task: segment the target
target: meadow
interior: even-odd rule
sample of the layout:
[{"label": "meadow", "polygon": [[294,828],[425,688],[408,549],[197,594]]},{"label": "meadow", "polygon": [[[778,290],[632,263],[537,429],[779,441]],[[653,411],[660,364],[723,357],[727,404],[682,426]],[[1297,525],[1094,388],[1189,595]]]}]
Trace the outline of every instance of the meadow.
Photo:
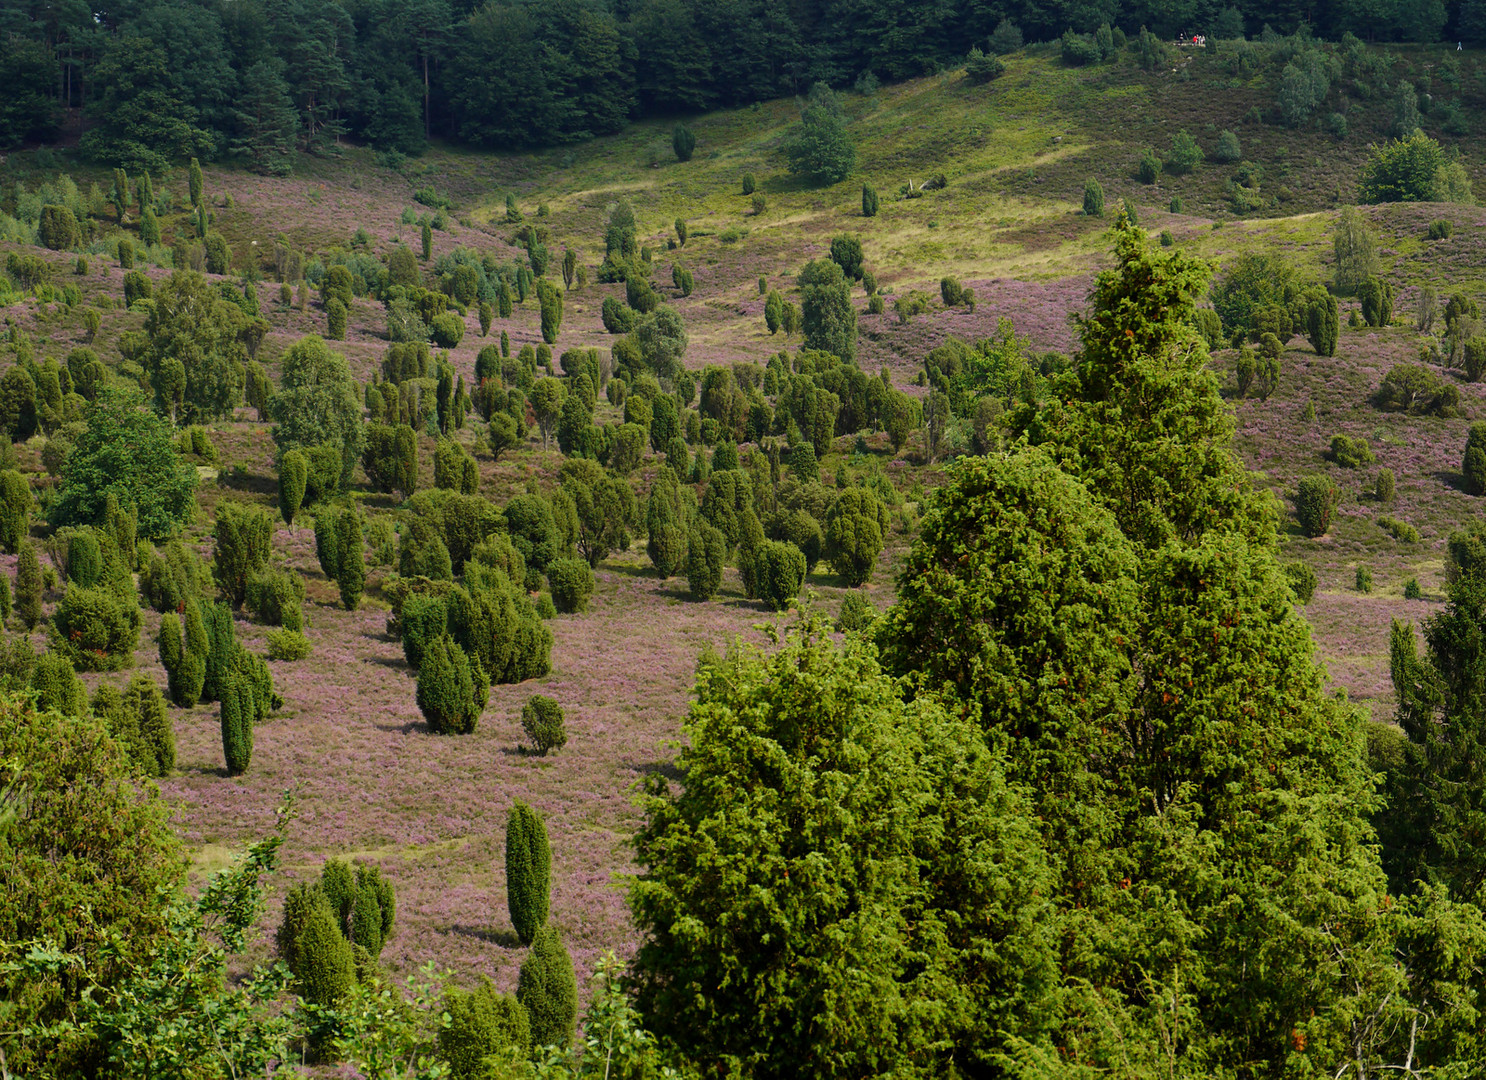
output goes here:
[{"label": "meadow", "polygon": [[[1245,251],[1280,252],[1316,282],[1331,275],[1331,227],[1377,134],[1358,122],[1346,139],[1246,118],[1273,99],[1273,72],[1233,75],[1221,58],[1180,54],[1172,68],[1145,73],[1126,63],[1074,69],[1034,50],[1009,58],[1004,76],[978,87],[957,70],[845,98],[858,161],[849,181],[813,188],[785,174],[782,149],[799,112],[793,100],[686,119],[699,145],[691,162],[674,160],[668,123],[640,122],[619,135],[537,153],[497,155],[440,147],[393,170],[359,146],[327,158],[299,157],[287,179],[207,165],[205,189],[238,268],[252,267],[269,333],[257,355],[276,376],[278,356],[302,335],[326,331],[323,311],[280,303],[271,270],[275,242],[312,253],[340,247],[379,256],[398,243],[417,247],[420,190],[451,201],[449,222],[433,232],[433,258],[464,246],[503,260],[523,257],[505,197],[591,269],[603,258],[604,218],[618,199],[632,203],[660,283],[678,259],[696,275],[695,292],[669,298],[688,328],[688,368],[757,361],[797,344],[765,329],[760,281],[781,290],[840,233],[857,234],[889,306],[883,315],[859,311],[859,366],[917,397],[924,356],[952,336],[975,341],[1007,321],[1037,351],[1070,354],[1094,275],[1108,263],[1110,215],[1129,199],[1144,229],[1221,268]],[[682,579],[659,580],[638,542],[602,563],[587,612],[553,618],[552,672],[540,681],[496,687],[474,735],[429,735],[380,588],[392,568],[373,567],[361,608],[345,612],[316,562],[311,514],[274,533],[274,561],[306,579],[309,658],[269,664],[286,706],[259,728],[251,770],[225,777],[216,708],[173,709],[179,767],[159,784],[202,874],[269,829],[284,792],[294,791],[298,809],[275,898],[333,856],[375,861],[398,888],[398,928],[382,959],[401,974],[430,959],[467,982],[482,972],[510,990],[522,954],[506,914],[502,835],[508,807],[519,798],[545,815],[554,853],[552,920],[571,948],[581,985],[606,950],[626,955],[636,944],[624,902],[640,779],[670,773],[698,655],[739,638],[762,643],[777,617],[746,597],[732,567],[716,600],[692,602]],[[1355,299],[1342,299],[1343,330],[1335,357],[1317,357],[1300,335],[1287,343],[1278,387],[1266,401],[1235,394],[1233,349],[1214,352],[1212,365],[1230,391],[1239,452],[1277,501],[1286,557],[1310,563],[1320,583],[1305,612],[1333,685],[1384,721],[1392,714],[1386,642],[1391,618],[1420,621],[1441,607],[1445,539],[1480,510],[1461,482],[1461,454],[1471,420],[1486,418],[1486,388],[1452,373],[1467,415],[1447,420],[1381,412],[1368,401],[1391,365],[1417,359],[1422,339],[1410,316],[1418,288],[1486,298],[1486,210],[1455,204],[1364,207],[1399,315],[1391,328],[1346,328]],[[824,481],[882,473],[905,498],[866,593],[877,609],[889,607],[919,505],[943,474],[916,437],[897,454],[882,433],[839,440],[821,464]],[[208,429],[220,461],[205,473],[188,537],[210,555],[211,512],[222,499],[277,505],[270,427],[246,407]],[[1211,163],[1146,185],[1133,174],[1142,149],[1164,149],[1185,128],[1206,148],[1228,128],[1283,189],[1259,214],[1234,215],[1225,195],[1233,167]],[[104,317],[91,346],[108,360],[144,316],[122,309],[123,275],[103,241],[81,277],[61,255],[44,254]],[[550,488],[563,458],[532,435],[520,450],[492,461],[474,421],[456,436],[477,455],[481,494],[502,505],[532,482]],[[78,309],[28,298],[3,309],[6,327],[59,359],[87,338]],[[1332,530],[1317,540],[1300,535],[1288,504],[1300,475],[1329,472],[1345,492]],[[508,332],[513,352],[542,339],[532,300],[482,338],[474,310],[448,359],[471,386],[478,350]],[[598,317],[604,297],[625,295],[622,283],[570,289],[557,352],[612,344]],[[344,352],[358,381],[371,378],[387,347],[382,305],[362,296],[353,302]],[[569,743],[541,757],[524,750],[519,708],[536,691],[556,698],[568,712]],[[890,302],[916,289],[935,297],[947,274],[976,290],[974,310],[941,307],[900,322]],[[1342,469],[1324,456],[1336,433],[1368,438],[1378,459],[1363,470]],[[34,186],[55,171],[55,154],[14,153],[0,175]],[[847,589],[822,563],[801,600],[834,615]],[[1486,67],[1467,53],[1458,73],[1461,101],[1478,106],[1486,93]],[[135,666],[164,684],[154,648],[158,617],[148,611]],[[1381,467],[1397,474],[1397,494],[1386,508],[1360,494]],[[1486,157],[1469,137],[1455,140],[1479,192],[1486,196]],[[395,497],[374,493],[358,472],[354,496],[371,515],[396,514]],[[1103,219],[1079,212],[1084,181],[1099,178],[1109,211]],[[1399,71],[1432,71],[1443,53],[1391,53]],[[1422,539],[1401,544],[1377,524],[1385,513],[1416,526]],[[867,179],[883,196],[880,214],[862,217],[859,188]],[[40,436],[18,449],[44,488]],[[420,434],[420,487],[432,485],[432,439]],[[239,615],[239,639],[261,652],[264,629]],[[942,172],[946,186],[911,199],[898,192]],[[633,481],[643,494],[661,464],[650,454]],[[766,199],[758,211],[740,183],[751,172]],[[155,180],[186,202],[184,173]],[[1451,220],[1451,238],[1426,240],[1430,221]],[[1359,564],[1372,570],[1372,593],[1353,587]],[[668,247],[678,217],[689,226],[684,246]],[[65,161],[80,184],[107,178]],[[597,423],[620,416],[600,398]],[[1417,579],[1423,598],[1403,599],[1408,580]],[[167,234],[184,226],[181,214],[161,221]],[[158,284],[170,267],[144,264]],[[86,675],[90,687],[119,675]]]}]

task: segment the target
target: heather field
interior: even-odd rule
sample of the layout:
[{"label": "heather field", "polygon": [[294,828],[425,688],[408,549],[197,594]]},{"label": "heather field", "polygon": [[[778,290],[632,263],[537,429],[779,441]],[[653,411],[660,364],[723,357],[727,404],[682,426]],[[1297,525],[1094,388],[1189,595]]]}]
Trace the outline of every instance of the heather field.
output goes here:
[{"label": "heather field", "polygon": [[[621,197],[633,205],[662,290],[686,322],[688,368],[756,360],[799,344],[766,330],[759,280],[780,291],[842,231],[859,235],[888,307],[870,315],[859,291],[860,367],[918,397],[924,354],[950,337],[986,338],[1005,320],[1038,352],[1071,353],[1093,277],[1108,260],[1108,221],[1078,212],[1085,179],[1099,176],[1111,211],[1129,198],[1147,231],[1221,268],[1245,251],[1281,252],[1316,282],[1332,273],[1331,227],[1375,135],[1360,125],[1346,140],[1244,120],[1270,93],[1263,80],[1183,56],[1172,70],[1068,69],[1044,57],[1016,55],[999,81],[977,88],[959,70],[846,98],[859,158],[853,180],[809,189],[785,175],[782,146],[799,109],[792,100],[688,119],[699,143],[692,162],[674,160],[668,124],[640,123],[618,136],[532,154],[490,155],[440,148],[391,170],[357,146],[332,159],[301,158],[288,179],[208,166],[206,188],[238,268],[252,266],[269,333],[257,355],[277,377],[279,355],[302,335],[326,332],[324,311],[280,302],[271,253],[276,241],[314,253],[342,247],[381,257],[396,243],[419,246],[416,191],[431,191],[453,204],[447,226],[433,231],[433,257],[465,246],[503,261],[523,256],[504,213],[511,192],[526,220],[547,227],[553,254],[570,247],[590,271],[602,260],[606,212]],[[581,985],[602,953],[635,946],[624,900],[640,780],[671,772],[698,654],[740,640],[763,644],[776,617],[746,597],[732,566],[713,601],[692,602],[683,579],[659,580],[640,541],[602,563],[588,611],[553,618],[552,673],[540,680],[494,688],[475,734],[453,738],[428,733],[399,641],[387,633],[386,566],[372,568],[360,610],[345,612],[316,561],[312,512],[274,534],[274,562],[304,575],[310,656],[270,665],[286,706],[258,728],[251,770],[226,777],[215,705],[174,711],[179,768],[159,785],[202,872],[270,829],[274,809],[289,790],[298,805],[267,926],[286,890],[332,855],[374,861],[398,888],[398,928],[382,957],[399,974],[431,959],[467,982],[483,972],[509,990],[522,955],[506,911],[502,830],[514,799],[545,815],[554,853],[552,919],[571,947]],[[1212,356],[1234,409],[1236,448],[1277,500],[1286,557],[1310,563],[1320,582],[1306,613],[1333,684],[1383,721],[1392,714],[1386,639],[1391,618],[1419,621],[1440,607],[1447,535],[1481,511],[1459,475],[1468,425],[1486,417],[1486,385],[1441,371],[1461,392],[1465,416],[1443,420],[1381,411],[1369,401],[1392,364],[1418,359],[1422,342],[1412,316],[1419,288],[1486,298],[1486,210],[1462,205],[1399,205],[1362,210],[1380,239],[1380,269],[1397,293],[1393,327],[1348,329],[1354,299],[1344,297],[1337,355],[1318,357],[1301,335],[1289,340],[1273,396],[1238,398],[1231,349]],[[885,609],[922,500],[941,474],[915,435],[898,453],[881,433],[838,440],[820,467],[826,484],[882,473],[902,497],[866,595]],[[210,516],[221,499],[277,505],[270,426],[242,407],[232,421],[209,426],[220,462],[204,476],[188,537],[210,555]],[[1144,185],[1133,174],[1142,148],[1165,148],[1180,127],[1210,147],[1218,129],[1233,128],[1285,191],[1276,204],[1246,218],[1232,214],[1224,192],[1232,167],[1213,165]],[[478,458],[481,494],[501,505],[533,483],[550,489],[563,458],[534,432],[522,448],[492,461],[477,418],[457,436]],[[112,363],[122,339],[145,321],[122,307],[123,271],[102,253],[77,277],[67,256],[42,253],[103,317],[91,346]],[[3,309],[5,324],[60,360],[87,337],[78,310],[29,298]],[[471,386],[477,352],[508,332],[512,353],[542,341],[534,299],[482,336],[474,309],[449,360]],[[592,284],[570,290],[555,352],[613,344],[600,321],[600,304],[625,286]],[[1319,540],[1301,536],[1288,503],[1300,476],[1328,472],[1344,491],[1333,528]],[[342,350],[360,381],[376,372],[388,345],[382,304],[357,297]],[[547,757],[525,751],[519,710],[536,691],[556,698],[568,712],[568,745]],[[1347,470],[1324,457],[1334,434],[1366,437],[1377,461]],[[801,600],[834,615],[847,591],[822,562]],[[135,667],[165,681],[156,656],[157,616],[148,612]],[[374,493],[358,471],[353,495],[372,515],[396,515],[395,497]],[[34,185],[48,174],[32,154],[15,154],[0,170]],[[937,302],[945,274],[976,290],[974,310]],[[1386,507],[1361,494],[1382,467],[1397,475],[1397,495]],[[891,302],[916,289],[934,298],[928,312],[900,322]],[[1480,100],[1482,62],[1468,53],[1459,76],[1466,101]],[[1461,137],[1465,167],[1486,197],[1486,156]],[[1377,524],[1386,515],[1416,526],[1421,540],[1402,544]],[[946,187],[909,200],[898,187],[944,172]],[[695,291],[683,298],[668,284],[677,259],[695,274]],[[239,614],[238,637],[261,653],[265,629]],[[45,488],[40,436],[18,449]],[[878,217],[860,215],[863,177],[883,196]],[[661,464],[652,453],[631,479],[642,496]],[[432,439],[420,435],[421,486],[432,486]],[[1426,240],[1428,223],[1443,216],[1454,225],[1449,239]],[[740,192],[743,174],[756,174],[762,209]],[[667,249],[677,217],[689,226],[685,246]],[[1372,593],[1353,587],[1359,564],[1372,571]],[[1433,65],[1434,55],[1404,53],[1396,63]],[[621,418],[601,396],[596,422]],[[184,193],[184,172],[155,183]],[[184,226],[183,214],[161,220],[167,235]],[[150,262],[141,267],[159,282],[170,268]],[[80,185],[106,179],[73,168]],[[1423,598],[1403,599],[1412,578]]]}]

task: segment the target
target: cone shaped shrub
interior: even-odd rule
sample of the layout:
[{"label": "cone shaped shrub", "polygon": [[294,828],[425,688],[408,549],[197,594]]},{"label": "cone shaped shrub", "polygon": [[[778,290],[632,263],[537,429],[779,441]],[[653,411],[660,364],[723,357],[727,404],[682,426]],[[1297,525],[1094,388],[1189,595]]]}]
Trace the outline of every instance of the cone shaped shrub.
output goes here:
[{"label": "cone shaped shrub", "polygon": [[17,568],[16,612],[27,630],[33,629],[40,620],[42,612],[43,580],[38,556],[34,547],[29,541],[23,541],[20,546]]},{"label": "cone shaped shrub", "polygon": [[301,976],[303,968],[298,946],[299,939],[316,907],[323,907],[328,915],[331,908],[317,882],[295,884],[286,894],[280,923],[275,933],[275,944],[277,953],[297,979]]},{"label": "cone shaped shrub", "polygon": [[[205,601],[200,604],[200,615],[207,645],[203,657],[205,664],[201,701],[213,701],[221,699],[226,680],[231,676],[236,651],[235,629],[230,608],[225,603]],[[191,630],[188,610],[187,637],[187,652],[193,652]]]},{"label": "cone shaped shrub", "polygon": [[335,917],[337,927],[344,933],[348,932],[354,912],[357,893],[354,871],[347,861],[339,859],[328,859],[322,866],[320,889],[325,896]]},{"label": "cone shaped shrub", "polygon": [[279,470],[279,504],[282,517],[286,524],[292,524],[303,502],[308,482],[308,459],[302,450],[293,449],[284,454]]},{"label": "cone shaped shrub", "polygon": [[176,759],[176,747],[173,729],[163,696],[152,678],[144,673],[134,675],[123,694],[123,707],[132,717],[137,733],[140,766],[146,774],[157,778],[169,775],[174,770]]},{"label": "cone shaped shrub", "polygon": [[425,649],[419,671],[416,696],[417,704],[434,734],[467,734],[473,732],[478,719],[476,686],[468,657],[449,634],[445,633],[433,639]]},{"label": "cone shaped shrub", "polygon": [[266,567],[271,550],[272,526],[269,513],[261,508],[224,503],[217,508],[214,527],[215,549],[212,564],[213,577],[224,598],[236,609],[245,601],[249,578]]},{"label": "cone shaped shrub", "polygon": [[88,699],[85,687],[66,658],[49,649],[38,658],[32,671],[30,685],[37,698],[37,709],[53,709],[68,716],[83,716],[88,708]]},{"label": "cone shaped shrub", "polygon": [[229,676],[220,692],[219,715],[225,763],[229,775],[240,775],[248,769],[252,756],[254,708],[251,689],[238,677]]},{"label": "cone shaped shrub", "polygon": [[506,870],[509,914],[518,937],[524,945],[532,944],[538,931],[544,926],[549,912],[551,854],[544,822],[529,806],[517,800],[509,811],[506,832]]},{"label": "cone shaped shrub", "polygon": [[562,558],[551,561],[547,569],[547,576],[554,605],[560,613],[576,613],[584,611],[594,587],[594,576],[586,560],[575,558]]},{"label": "cone shaped shrub", "polygon": [[344,938],[328,904],[322,895],[318,903],[312,901],[297,935],[292,949],[298,964],[296,975],[300,993],[310,1003],[325,1006],[333,1005],[344,997],[356,983],[355,960],[352,945]]},{"label": "cone shaped shrub", "polygon": [[689,591],[694,599],[703,601],[708,600],[715,594],[721,582],[726,551],[726,540],[722,532],[707,522],[698,521],[694,526],[687,543],[686,573]]},{"label": "cone shaped shrub", "polygon": [[408,665],[416,670],[421,666],[425,650],[429,642],[445,633],[447,621],[445,603],[440,597],[423,594],[415,594],[408,597],[402,606],[401,620],[403,652]]},{"label": "cone shaped shrub", "polygon": [[806,571],[805,555],[793,544],[781,541],[765,540],[757,546],[752,556],[754,590],[759,598],[773,611],[785,611],[799,594],[804,582]]},{"label": "cone shaped shrub", "polygon": [[67,578],[70,583],[85,587],[92,587],[98,584],[102,574],[102,556],[97,537],[88,529],[73,534],[69,539],[66,558]]},{"label": "cone shaped shrub", "polygon": [[576,1022],[577,996],[576,980],[571,959],[557,932],[552,927],[544,927],[537,932],[532,944],[532,951],[522,965],[518,976],[517,1000],[527,1009],[533,1045],[566,1047],[571,1043]]}]

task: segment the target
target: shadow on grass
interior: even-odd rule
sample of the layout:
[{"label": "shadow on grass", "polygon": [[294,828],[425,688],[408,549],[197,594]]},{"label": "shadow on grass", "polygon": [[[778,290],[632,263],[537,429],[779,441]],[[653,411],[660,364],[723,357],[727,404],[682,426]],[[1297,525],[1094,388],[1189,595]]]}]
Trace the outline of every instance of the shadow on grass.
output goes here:
[{"label": "shadow on grass", "polygon": [[454,924],[449,927],[449,931],[457,935],[482,941],[504,948],[520,948],[522,943],[516,933],[512,930],[496,930],[485,927],[470,926],[461,924]]},{"label": "shadow on grass", "polygon": [[1466,486],[1464,475],[1458,472],[1442,470],[1431,473],[1431,478],[1460,493],[1469,495],[1471,493]]},{"label": "shadow on grass", "polygon": [[406,659],[399,657],[372,656],[365,658],[367,662],[391,669],[408,671],[412,670]]},{"label": "shadow on grass", "polygon": [[218,475],[217,481],[220,486],[237,491],[277,495],[278,488],[277,479],[259,474],[228,469],[223,469]]},{"label": "shadow on grass", "polygon": [[417,734],[432,735],[431,729],[425,721],[409,721],[401,724],[393,723],[373,723],[377,730],[389,733],[395,732],[404,735]]},{"label": "shadow on grass", "polygon": [[534,759],[539,762],[547,761],[551,757],[551,753],[543,753],[529,746],[520,744],[513,746],[503,746],[500,750],[501,754],[507,757],[513,757],[525,759]]},{"label": "shadow on grass", "polygon": [[669,781],[680,783],[684,780],[684,774],[672,760],[649,762],[625,762],[625,767],[642,776],[660,776]]}]

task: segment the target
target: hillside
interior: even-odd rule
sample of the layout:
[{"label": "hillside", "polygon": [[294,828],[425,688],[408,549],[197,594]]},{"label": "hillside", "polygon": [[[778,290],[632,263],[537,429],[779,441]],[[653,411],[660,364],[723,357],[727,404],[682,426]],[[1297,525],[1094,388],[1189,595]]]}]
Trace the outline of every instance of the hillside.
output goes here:
[{"label": "hillside", "polygon": [[[419,248],[420,219],[446,200],[449,220],[432,231],[431,260],[468,248],[502,263],[526,258],[506,196],[554,254],[574,250],[591,283],[570,289],[554,354],[615,344],[600,322],[601,303],[626,287],[595,282],[610,208],[630,202],[659,287],[687,327],[686,368],[759,363],[800,342],[766,330],[763,285],[799,300],[794,278],[842,232],[858,236],[887,308],[872,315],[858,291],[859,368],[918,398],[925,354],[951,337],[992,337],[1004,319],[1035,353],[1071,353],[1094,275],[1109,264],[1111,217],[1127,199],[1150,235],[1225,269],[1242,252],[1280,253],[1310,282],[1332,275],[1331,225],[1390,121],[1390,99],[1339,79],[1313,120],[1293,129],[1250,117],[1273,112],[1279,65],[1183,52],[1152,73],[1130,62],[1068,68],[1048,45],[1007,57],[1003,76],[976,86],[958,69],[843,99],[858,161],[850,180],[814,188],[786,174],[783,150],[800,113],[792,99],[686,118],[698,142],[693,160],[676,161],[669,122],[649,121],[573,147],[510,155],[438,146],[391,169],[371,149],[346,146],[330,157],[297,156],[286,179],[207,164],[204,190],[234,267],[221,281],[252,277],[268,332],[256,356],[277,381],[282,353],[303,335],[327,331],[324,310],[280,301],[275,246],[327,265],[353,256],[380,263],[397,244]],[[772,616],[746,596],[733,566],[716,601],[691,602],[684,578],[657,579],[640,539],[601,562],[588,611],[553,618],[552,672],[539,681],[494,687],[477,732],[461,738],[428,735],[399,640],[386,633],[388,564],[374,567],[360,609],[344,611],[317,561],[311,515],[275,528],[274,561],[304,576],[310,657],[270,664],[286,707],[261,726],[250,771],[224,777],[216,707],[173,710],[179,768],[160,783],[201,872],[268,828],[282,792],[296,790],[300,814],[285,852],[291,878],[309,878],[329,855],[374,860],[399,888],[399,924],[383,958],[398,973],[431,959],[468,979],[485,972],[509,990],[520,953],[506,913],[502,845],[507,809],[519,798],[546,816],[555,857],[552,917],[572,948],[581,983],[604,951],[634,948],[621,882],[631,870],[637,782],[670,774],[698,654],[759,633]],[[1361,211],[1379,238],[1380,275],[1396,290],[1393,326],[1348,328],[1356,298],[1341,298],[1342,335],[1335,357],[1318,357],[1300,334],[1288,340],[1272,397],[1236,395],[1231,348],[1212,355],[1237,419],[1236,447],[1283,504],[1284,555],[1314,566],[1320,583],[1305,613],[1332,682],[1385,721],[1391,716],[1387,637],[1391,618],[1418,621],[1441,608],[1446,537],[1479,510],[1459,476],[1470,421],[1486,418],[1486,386],[1441,369],[1463,398],[1463,415],[1444,419],[1381,411],[1368,401],[1391,365],[1418,359],[1423,341],[1412,316],[1420,288],[1486,299],[1486,209],[1460,204],[1392,204]],[[87,344],[116,370],[125,336],[143,330],[146,314],[125,309],[116,228],[99,204],[81,275],[68,255],[6,238],[0,251],[42,256],[79,303],[9,294],[5,368],[33,341],[37,361]],[[925,494],[943,478],[917,435],[898,452],[876,431],[837,438],[820,467],[828,488],[857,477],[887,478],[891,527],[865,595],[886,609]],[[187,536],[209,554],[212,512],[220,501],[277,506],[271,426],[244,405],[207,427],[219,461],[206,468]],[[1486,56],[1415,47],[1387,52],[1388,80],[1430,78],[1467,118],[1468,135],[1449,135],[1427,114],[1423,128],[1459,157],[1485,196]],[[1147,147],[1165,155],[1177,130],[1190,131],[1210,158],[1220,131],[1237,132],[1245,162],[1263,166],[1262,207],[1235,215],[1229,186],[1237,161],[1142,183],[1135,172]],[[563,458],[533,431],[519,449],[492,460],[477,418],[454,436],[477,456],[480,495],[502,506],[531,485],[550,492]],[[543,339],[533,298],[482,336],[476,307],[463,316],[463,341],[442,353],[471,388],[479,350],[509,333],[512,356]],[[164,242],[135,256],[157,287],[171,274],[171,240],[190,231],[186,171],[154,178]],[[107,190],[112,176],[76,163],[66,149],[11,153],[0,179],[33,192],[65,170],[82,190]],[[358,383],[373,379],[389,346],[383,303],[356,295],[342,351]],[[1300,535],[1287,500],[1303,473],[1331,474],[1344,491],[1334,528],[1319,540]],[[520,707],[535,691],[557,698],[568,712],[569,744],[549,757],[523,752]],[[1377,460],[1361,470],[1342,469],[1323,456],[1336,433],[1368,438]],[[823,562],[807,582],[807,602],[834,616],[848,590]],[[398,498],[374,491],[358,469],[350,497],[372,517],[394,518]],[[136,665],[164,685],[154,643],[160,616],[146,611]],[[17,448],[44,501],[51,488],[40,434]],[[1359,495],[1383,467],[1397,474],[1395,502],[1383,508]],[[945,276],[975,290],[973,310],[938,302]],[[1346,137],[1323,133],[1319,118],[1352,97]],[[1384,514],[1412,523],[1423,539],[1403,544],[1377,525]],[[1107,217],[1080,213],[1087,179],[1102,183]],[[419,432],[420,487],[432,487],[434,438]],[[650,452],[631,480],[642,497],[664,465]],[[893,302],[919,291],[932,301],[925,312],[900,321]],[[260,653],[265,629],[238,615],[239,639]],[[690,296],[669,287],[675,262],[696,276]],[[860,213],[864,180],[882,196],[875,218]],[[623,411],[599,396],[595,422],[622,421]],[[1358,564],[1372,569],[1371,593],[1353,587]],[[1450,238],[1426,239],[1431,221],[1450,221]],[[942,173],[943,189],[899,195]],[[741,191],[746,174],[755,176],[762,206]],[[85,330],[85,309],[102,312],[96,336]],[[678,218],[688,227],[684,246],[671,247]],[[1408,580],[1417,579],[1423,598],[1402,599]],[[89,689],[119,676],[87,674]]]}]

